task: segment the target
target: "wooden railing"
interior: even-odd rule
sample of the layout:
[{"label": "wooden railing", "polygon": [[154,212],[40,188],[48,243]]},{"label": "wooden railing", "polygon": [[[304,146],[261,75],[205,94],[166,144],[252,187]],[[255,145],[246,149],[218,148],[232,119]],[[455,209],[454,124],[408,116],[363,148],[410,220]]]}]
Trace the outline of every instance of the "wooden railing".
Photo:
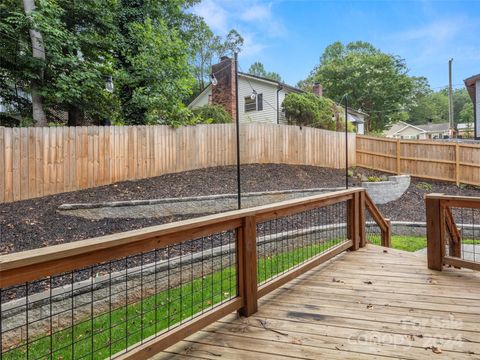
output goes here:
[{"label": "wooden railing", "polygon": [[[368,211],[374,221],[380,229],[380,245],[384,247],[391,247],[391,224],[389,219],[384,218],[380,211],[366,191],[360,195],[365,198],[362,202],[364,202],[366,211]],[[363,236],[364,240],[367,236]],[[364,218],[362,222],[365,222]]]},{"label": "wooden railing", "polygon": [[[372,212],[382,228],[382,233],[388,234],[388,226],[363,189],[355,188],[253,208],[214,215],[66,244],[0,256],[0,297],[22,286],[26,287],[26,303],[31,305],[25,309],[28,329],[28,314],[34,306],[28,298],[28,288],[33,283],[48,279],[52,287],[52,279],[63,274],[71,274],[71,283],[62,286],[62,290],[71,287],[73,297],[75,274],[91,268],[91,310],[92,334],[96,305],[93,295],[98,280],[93,267],[99,264],[110,264],[110,273],[112,262],[124,259],[127,267],[124,274],[125,288],[129,287],[128,270],[128,260],[131,255],[141,254],[143,271],[143,254],[180,245],[188,241],[229,232],[234,233],[234,250],[235,260],[232,265],[236,274],[236,293],[206,310],[188,317],[162,331],[154,334],[134,345],[126,344],[127,349],[113,356],[120,359],[146,359],[237,309],[244,316],[249,316],[258,310],[258,299],[308,270],[347,250],[355,250],[365,245],[365,208]],[[302,221],[311,221],[311,226],[302,233],[295,231],[291,234],[312,234],[334,229],[328,242],[319,243],[318,237],[311,238],[324,247],[320,250],[307,246],[307,258],[297,258],[297,262],[262,285],[258,285],[258,248],[257,227],[270,221],[276,223],[289,216],[297,216],[296,220],[288,223],[290,227]],[[334,223],[319,225],[313,219],[320,219],[323,209],[337,207],[327,218]],[[8,326],[2,323],[0,340],[3,351],[13,351],[7,344]],[[287,237],[287,255],[291,254],[291,237]],[[32,342],[27,331],[26,350]],[[25,339],[18,338],[19,346],[25,347]],[[112,273],[106,282],[107,286],[112,286]],[[72,299],[72,329],[75,310]],[[52,291],[50,287],[50,308],[52,303]],[[17,333],[26,333],[21,326]],[[128,294],[124,306],[128,308]],[[139,296],[145,296],[143,287]],[[184,269],[180,258],[180,270]],[[112,309],[112,298],[108,306]],[[2,322],[7,318],[4,312]],[[2,310],[9,308],[4,304]],[[224,266],[221,257],[220,266]],[[141,272],[142,285],[144,277]],[[155,276],[155,290],[157,285]]]},{"label": "wooden railing", "polygon": [[[427,224],[428,267],[433,270],[437,270],[441,271],[444,265],[480,270],[480,239],[477,239],[480,230],[480,226],[476,223],[480,221],[480,197],[473,197],[451,196],[440,194],[430,194],[425,196]],[[462,250],[462,244],[468,243],[469,251]],[[456,217],[455,213],[460,213]]]}]

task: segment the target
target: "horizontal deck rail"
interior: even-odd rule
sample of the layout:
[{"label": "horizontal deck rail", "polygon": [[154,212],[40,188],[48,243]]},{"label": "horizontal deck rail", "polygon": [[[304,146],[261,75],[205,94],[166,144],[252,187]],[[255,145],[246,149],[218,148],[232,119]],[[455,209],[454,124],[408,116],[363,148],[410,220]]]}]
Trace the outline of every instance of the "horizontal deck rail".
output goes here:
[{"label": "horizontal deck rail", "polygon": [[90,355],[96,358],[145,359],[237,309],[245,317],[257,312],[258,299],[310,269],[347,250],[355,250],[365,245],[365,210],[373,211],[384,232],[388,232],[386,223],[363,189],[355,188],[246,209],[234,211],[34,250],[0,256],[0,290],[1,308],[0,347],[2,358],[62,357],[67,351],[72,359]]},{"label": "horizontal deck rail", "polygon": [[441,271],[444,265],[467,268],[475,270],[480,270],[480,234],[477,229],[477,225],[480,221],[480,197],[474,197],[452,196],[440,194],[430,194],[425,196],[427,221],[428,268]]}]

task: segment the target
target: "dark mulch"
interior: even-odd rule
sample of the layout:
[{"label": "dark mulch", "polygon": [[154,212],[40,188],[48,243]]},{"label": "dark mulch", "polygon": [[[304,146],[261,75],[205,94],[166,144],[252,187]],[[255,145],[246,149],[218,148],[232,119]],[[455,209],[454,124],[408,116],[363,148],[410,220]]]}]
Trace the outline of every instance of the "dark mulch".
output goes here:
[{"label": "dark mulch", "polygon": [[[59,205],[69,203],[112,201],[136,199],[149,199],[230,193],[236,193],[236,167],[226,166],[166,175],[149,179],[124,182],[112,185],[11,203],[0,204],[0,254],[20,251],[53,245],[175,221],[182,218],[176,217],[149,219],[113,219],[91,220],[61,215],[55,212]],[[242,165],[242,191],[246,192],[303,188],[328,187],[340,187],[345,185],[345,171],[308,166],[296,166],[268,164],[264,165]],[[394,220],[424,221],[425,214],[423,195],[430,192],[438,192],[455,195],[471,195],[480,196],[480,190],[470,187],[461,189],[450,183],[426,181],[413,179],[412,184],[406,194],[398,201],[380,207],[386,216]],[[419,183],[427,183],[431,185],[431,190],[421,189]],[[359,185],[359,179],[349,179],[352,186]],[[360,169],[358,171],[365,174],[380,174]]]}]

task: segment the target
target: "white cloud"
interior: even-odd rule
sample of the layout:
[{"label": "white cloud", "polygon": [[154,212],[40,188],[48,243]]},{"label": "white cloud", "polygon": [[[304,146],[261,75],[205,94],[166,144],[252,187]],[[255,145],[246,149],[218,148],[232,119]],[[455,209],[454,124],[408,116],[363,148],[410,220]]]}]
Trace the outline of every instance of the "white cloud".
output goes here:
[{"label": "white cloud", "polygon": [[248,22],[267,21],[271,20],[272,16],[271,9],[271,4],[266,5],[262,4],[256,4],[251,6],[247,6],[246,8],[240,16],[241,19]]},{"label": "white cloud", "polygon": [[213,31],[218,32],[221,34],[227,33],[228,29],[229,15],[225,9],[220,5],[221,1],[209,0],[205,0],[193,7],[192,11],[197,15],[204,18],[205,22],[210,26]]},{"label": "white cloud", "polygon": [[274,7],[271,2],[261,2],[258,0],[203,0],[201,3],[193,7],[192,11],[197,15],[203,17],[212,30],[219,35],[224,36],[231,29],[237,29],[244,39],[244,44],[242,52],[242,57],[252,58],[251,57],[259,56],[276,38],[286,35],[286,30],[281,19],[273,13]]}]

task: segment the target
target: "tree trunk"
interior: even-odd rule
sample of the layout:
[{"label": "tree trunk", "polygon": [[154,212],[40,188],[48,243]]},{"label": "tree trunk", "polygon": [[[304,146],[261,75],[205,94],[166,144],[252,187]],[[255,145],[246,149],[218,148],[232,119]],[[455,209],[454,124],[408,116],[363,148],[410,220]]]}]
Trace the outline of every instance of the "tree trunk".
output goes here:
[{"label": "tree trunk", "polygon": [[70,126],[79,126],[83,125],[84,115],[83,111],[77,107],[72,105],[70,105],[68,111],[68,118],[67,125]]},{"label": "tree trunk", "polygon": [[[43,98],[39,93],[39,89],[43,81],[44,75],[43,68],[39,72],[39,79],[31,80],[32,114],[36,126],[40,127],[48,125],[46,115],[43,106]],[[45,53],[42,34],[35,29],[30,29],[29,31],[32,47],[32,56],[45,62]],[[35,9],[35,4],[34,0],[23,0],[24,11],[28,17]]]}]

